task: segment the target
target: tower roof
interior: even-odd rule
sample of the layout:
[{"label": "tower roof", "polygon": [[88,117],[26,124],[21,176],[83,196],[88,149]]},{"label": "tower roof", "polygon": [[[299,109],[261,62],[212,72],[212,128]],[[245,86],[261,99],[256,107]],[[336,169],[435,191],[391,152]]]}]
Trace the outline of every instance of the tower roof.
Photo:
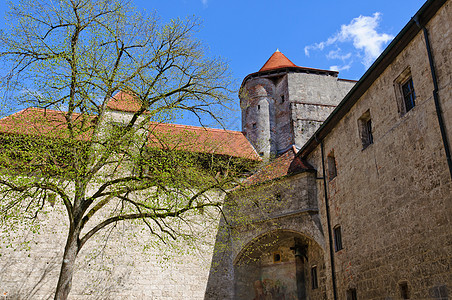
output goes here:
[{"label": "tower roof", "polygon": [[289,60],[285,55],[278,50],[276,50],[263,66],[259,71],[259,72],[288,67],[297,67],[294,63]]}]

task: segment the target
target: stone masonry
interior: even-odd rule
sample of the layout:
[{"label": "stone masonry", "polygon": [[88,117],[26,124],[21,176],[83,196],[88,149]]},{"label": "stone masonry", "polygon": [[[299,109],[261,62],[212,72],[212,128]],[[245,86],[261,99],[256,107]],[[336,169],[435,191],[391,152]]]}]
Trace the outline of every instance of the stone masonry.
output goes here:
[{"label": "stone masonry", "polygon": [[[225,201],[223,215],[213,220],[197,253],[181,247],[177,253],[148,239],[140,227],[124,227],[95,241],[84,252],[74,279],[74,299],[177,299],[242,300],[281,299],[380,300],[419,299],[448,300],[452,294],[452,172],[447,163],[446,148],[452,141],[452,0],[428,0],[358,82],[339,79],[337,72],[297,66],[277,50],[260,70],[244,78],[240,94],[243,132],[263,159],[263,165],[243,181],[242,187],[233,191]],[[29,250],[13,251],[4,241],[1,252],[0,295],[7,299],[22,299],[26,292],[29,299],[47,299],[54,287],[61,247],[55,227],[62,222],[50,208],[41,225],[45,229],[41,235],[20,234]],[[440,114],[444,120],[442,138],[434,96],[437,91]],[[430,43],[433,65],[429,63],[426,36]],[[432,75],[432,67],[438,83],[436,91]],[[85,266],[98,265],[94,272]],[[149,250],[147,245],[158,245]]]}]

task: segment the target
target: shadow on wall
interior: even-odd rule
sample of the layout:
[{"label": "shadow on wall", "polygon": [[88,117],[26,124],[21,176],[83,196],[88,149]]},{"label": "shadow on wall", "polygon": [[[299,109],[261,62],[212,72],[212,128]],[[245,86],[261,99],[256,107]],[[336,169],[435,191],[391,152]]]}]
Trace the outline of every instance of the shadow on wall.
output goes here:
[{"label": "shadow on wall", "polygon": [[[62,259],[61,247],[57,247],[58,241],[50,239],[44,239],[39,242],[27,243],[43,236],[30,232],[20,237],[21,242],[15,238],[17,244],[11,245],[5,243],[1,244],[0,279],[0,300],[18,300],[53,299]],[[98,300],[115,299],[112,295],[123,286],[123,282],[127,280],[131,273],[133,266],[129,268],[119,268],[109,262],[109,252],[104,250],[106,241],[97,244],[99,251],[92,251],[79,260],[75,272],[75,276],[86,279],[78,281],[81,285],[75,286],[74,295],[84,299],[94,299]],[[85,270],[92,270],[86,274]],[[40,248],[42,251],[35,250]]]}]

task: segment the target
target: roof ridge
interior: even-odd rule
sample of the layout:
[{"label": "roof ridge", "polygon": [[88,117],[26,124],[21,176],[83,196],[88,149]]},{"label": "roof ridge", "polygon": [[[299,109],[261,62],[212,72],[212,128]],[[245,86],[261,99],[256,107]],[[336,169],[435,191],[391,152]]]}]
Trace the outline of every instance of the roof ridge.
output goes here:
[{"label": "roof ridge", "polygon": [[1,120],[5,120],[3,119],[9,118],[17,114],[23,113],[24,112],[29,109],[31,108],[29,107],[27,108],[25,108],[19,111],[15,112],[12,114],[4,117],[0,119]]},{"label": "roof ridge", "polygon": [[[226,132],[230,133],[243,135],[243,132],[234,130],[215,128],[201,126],[189,125],[181,124],[169,123],[159,122],[155,122],[151,122],[157,125],[162,125],[173,126],[183,128],[189,128],[201,130],[210,131]],[[1,120],[8,118],[13,116],[30,110],[43,111],[55,112],[56,113],[63,114],[67,112],[65,111],[57,110],[38,107],[28,107],[9,115],[4,117],[0,119]],[[75,112],[74,113],[74,114],[79,115],[81,115],[81,113]],[[87,116],[95,117],[95,115],[89,115]]]},{"label": "roof ridge", "polygon": [[200,126],[191,125],[179,124],[171,123],[155,122],[151,122],[157,125],[165,125],[178,127],[189,128],[198,129],[208,131],[228,132],[230,133],[239,134],[243,135],[243,132],[234,130],[230,130],[226,129],[215,128]]}]

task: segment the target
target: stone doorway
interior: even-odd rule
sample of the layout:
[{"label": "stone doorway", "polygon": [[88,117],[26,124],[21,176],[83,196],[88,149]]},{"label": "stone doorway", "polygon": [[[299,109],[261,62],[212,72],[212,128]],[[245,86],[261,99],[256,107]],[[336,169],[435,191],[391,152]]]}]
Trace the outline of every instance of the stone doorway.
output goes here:
[{"label": "stone doorway", "polygon": [[300,233],[290,231],[278,230],[266,234],[255,239],[244,248],[237,257],[234,263],[235,287],[235,299],[254,300],[299,300],[308,299],[311,289],[309,256],[313,257],[313,259],[318,261],[318,257],[323,257],[321,249],[313,240]]}]

